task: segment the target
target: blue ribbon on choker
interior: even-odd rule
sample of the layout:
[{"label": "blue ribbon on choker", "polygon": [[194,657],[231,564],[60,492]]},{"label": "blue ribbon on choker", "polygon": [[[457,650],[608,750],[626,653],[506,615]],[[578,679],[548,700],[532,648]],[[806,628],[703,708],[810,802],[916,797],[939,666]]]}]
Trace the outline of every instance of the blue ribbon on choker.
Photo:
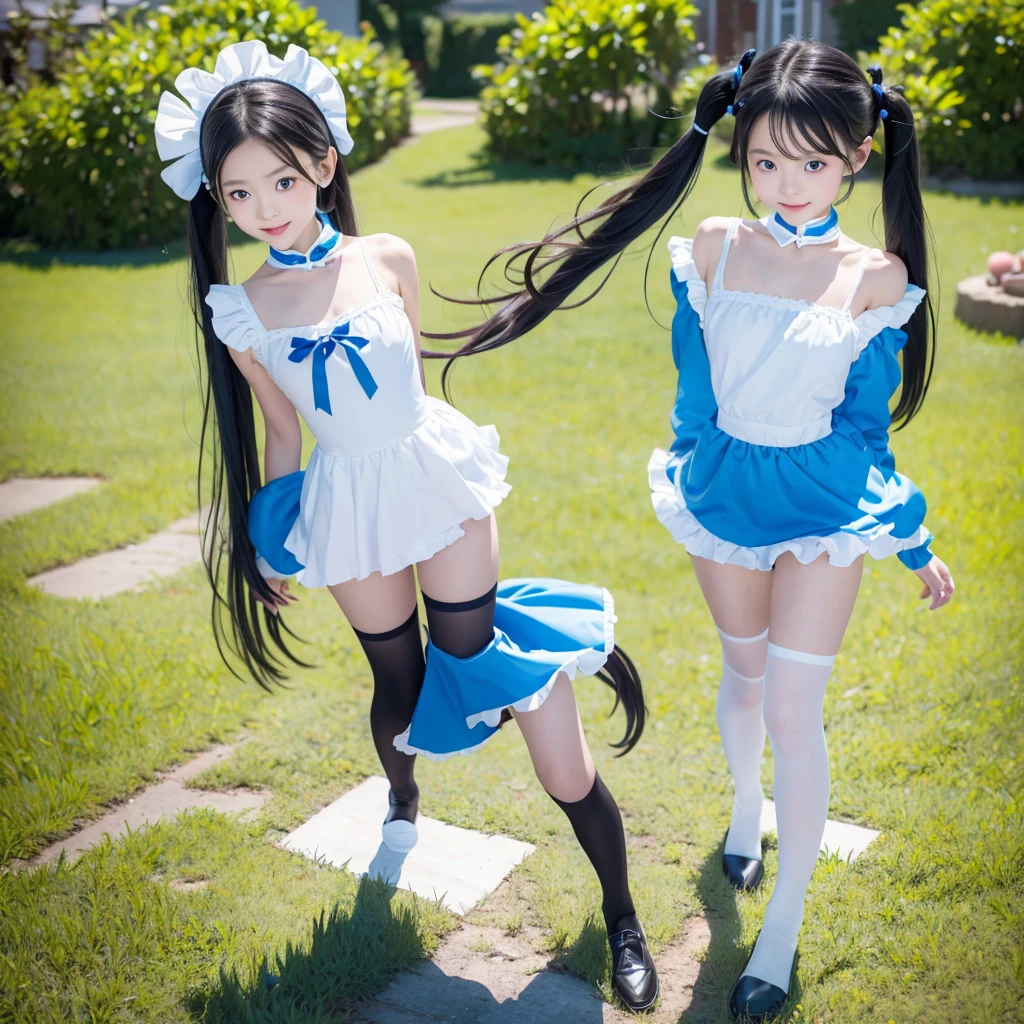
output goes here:
[{"label": "blue ribbon on choker", "polygon": [[268,262],[273,266],[280,268],[297,268],[309,270],[323,266],[324,262],[341,245],[342,235],[332,225],[327,215],[318,211],[316,216],[321,225],[321,232],[314,246],[306,253],[290,250],[278,250],[271,246],[269,250]]},{"label": "blue ribbon on choker", "polygon": [[290,361],[299,363],[313,353],[312,378],[315,409],[325,411],[328,415],[332,414],[326,368],[326,362],[337,345],[342,348],[357,379],[368,399],[372,398],[379,388],[359,352],[369,344],[369,339],[350,335],[350,322],[334,328],[329,334],[310,339],[297,337],[291,339],[291,351],[288,356]]},{"label": "blue ribbon on choker", "polygon": [[[803,237],[816,237],[824,235],[831,231],[838,223],[838,214],[834,207],[831,207],[829,215],[816,224],[806,226],[803,232]],[[773,220],[780,226],[794,235],[798,235],[798,228],[790,224],[781,217],[779,213],[775,212]]]}]

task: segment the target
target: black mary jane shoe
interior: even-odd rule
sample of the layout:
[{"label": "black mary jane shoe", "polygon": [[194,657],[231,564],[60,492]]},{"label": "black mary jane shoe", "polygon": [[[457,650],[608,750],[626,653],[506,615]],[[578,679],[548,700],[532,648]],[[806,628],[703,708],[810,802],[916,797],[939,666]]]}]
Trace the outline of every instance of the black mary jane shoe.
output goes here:
[{"label": "black mary jane shoe", "polygon": [[630,1011],[637,1013],[649,1010],[658,998],[659,984],[655,967],[642,932],[628,928],[608,936],[612,957],[612,988]]},{"label": "black mary jane shoe", "polygon": [[723,854],[722,861],[723,871],[731,885],[738,890],[751,890],[758,887],[763,877],[763,860],[748,858],[738,855]]},{"label": "black mary jane shoe", "polygon": [[410,799],[398,799],[393,790],[389,788],[389,809],[384,820],[384,825],[396,820],[402,820],[411,821],[414,825],[418,814],[418,804],[419,792],[417,787],[415,796]]},{"label": "black mary jane shoe", "polygon": [[[758,887],[763,877],[763,863],[762,859],[748,858],[743,856],[723,853],[722,858],[722,865],[723,871],[731,885],[738,890],[751,890]],[[726,841],[729,836],[726,832]]]},{"label": "black mary jane shoe", "polygon": [[778,987],[749,975],[744,975],[737,981],[729,995],[728,1007],[732,1021],[753,1024],[766,1024],[778,1018],[789,995]]}]

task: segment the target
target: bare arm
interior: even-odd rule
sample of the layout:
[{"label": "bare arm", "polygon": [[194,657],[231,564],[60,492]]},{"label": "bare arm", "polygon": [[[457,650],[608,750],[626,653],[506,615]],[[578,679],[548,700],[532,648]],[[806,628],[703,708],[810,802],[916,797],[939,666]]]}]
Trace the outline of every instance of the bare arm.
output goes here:
[{"label": "bare arm", "polygon": [[263,366],[256,361],[250,349],[242,352],[231,349],[229,354],[252,388],[264,417],[266,436],[264,463],[264,479],[265,483],[296,471],[300,468],[302,439],[298,416],[294,407],[273,381]]},{"label": "bare arm", "polygon": [[[254,358],[251,350],[240,352],[230,348],[230,355],[251,387],[263,414],[265,427],[264,483],[300,470],[302,439],[298,416],[293,405],[274,383],[265,369]],[[270,576],[266,582],[275,596],[275,602],[268,602],[256,596],[272,613],[277,614],[278,608],[299,600],[289,590],[287,580]]]}]

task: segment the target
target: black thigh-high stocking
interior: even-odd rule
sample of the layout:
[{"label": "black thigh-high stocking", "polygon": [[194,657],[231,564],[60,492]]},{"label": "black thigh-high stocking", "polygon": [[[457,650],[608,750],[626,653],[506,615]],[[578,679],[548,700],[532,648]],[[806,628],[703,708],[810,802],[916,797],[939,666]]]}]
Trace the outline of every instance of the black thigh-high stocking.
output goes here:
[{"label": "black thigh-high stocking", "polygon": [[422,687],[425,669],[424,655],[419,626],[418,610],[414,609],[412,615],[401,625],[387,632],[374,634],[355,630],[369,662],[374,677],[374,689],[370,713],[371,729],[378,755],[391,787],[390,808],[386,821],[399,819],[414,822],[417,814],[419,792],[414,777],[415,756],[402,753],[394,747],[394,738],[409,726]]},{"label": "black thigh-high stocking", "polygon": [[[620,813],[612,796],[598,775],[591,789],[581,801],[565,802],[552,797],[569,819],[580,844],[595,869],[603,891],[602,909],[609,935],[627,928],[640,929],[629,890],[625,841]],[[455,603],[438,601],[424,594],[430,637],[436,647],[455,657],[468,658],[482,650],[493,638],[493,622],[496,597],[496,586],[477,599]]]}]

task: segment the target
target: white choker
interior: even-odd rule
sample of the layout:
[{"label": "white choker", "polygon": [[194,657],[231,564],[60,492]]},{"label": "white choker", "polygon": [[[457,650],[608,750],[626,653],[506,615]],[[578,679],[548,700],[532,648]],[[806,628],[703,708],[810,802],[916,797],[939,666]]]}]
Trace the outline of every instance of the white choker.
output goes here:
[{"label": "white choker", "polygon": [[313,245],[305,252],[290,250],[283,251],[270,247],[267,263],[276,268],[283,269],[293,269],[309,271],[323,266],[335,256],[342,243],[343,235],[335,229],[328,216],[318,210],[316,215],[322,226],[320,233]]},{"label": "white choker", "polygon": [[834,207],[830,207],[829,213],[825,216],[796,227],[785,221],[778,212],[761,219],[760,222],[777,242],[782,247],[795,242],[798,248],[808,245],[830,243],[840,236],[840,232],[838,215]]}]

